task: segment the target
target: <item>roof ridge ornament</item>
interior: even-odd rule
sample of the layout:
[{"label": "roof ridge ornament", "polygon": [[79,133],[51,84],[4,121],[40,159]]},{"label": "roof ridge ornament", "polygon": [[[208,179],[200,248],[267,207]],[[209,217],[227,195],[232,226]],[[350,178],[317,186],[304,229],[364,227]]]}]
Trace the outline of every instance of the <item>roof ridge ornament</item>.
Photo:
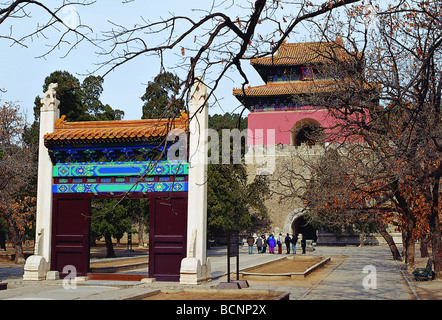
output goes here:
[{"label": "roof ridge ornament", "polygon": [[181,111],[180,112],[180,117],[176,120],[178,120],[182,123],[185,124],[188,120],[189,122],[189,113],[183,110]]},{"label": "roof ridge ornament", "polygon": [[67,121],[66,122],[66,117],[67,116],[63,115],[58,119],[56,120],[55,124],[55,128],[58,129],[63,128]]}]

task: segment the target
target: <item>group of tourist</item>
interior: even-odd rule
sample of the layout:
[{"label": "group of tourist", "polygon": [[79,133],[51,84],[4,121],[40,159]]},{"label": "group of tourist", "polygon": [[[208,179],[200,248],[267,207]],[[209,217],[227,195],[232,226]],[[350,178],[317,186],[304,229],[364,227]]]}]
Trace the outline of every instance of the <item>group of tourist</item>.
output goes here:
[{"label": "group of tourist", "polygon": [[[278,247],[278,254],[282,254],[283,244],[285,244],[286,248],[286,254],[290,254],[290,250],[294,254],[296,254],[296,244],[298,240],[297,234],[292,237],[288,234],[284,237],[281,233],[275,238],[271,233],[267,239],[264,235],[254,237],[250,233],[247,239],[248,249],[248,253],[252,255],[254,245],[256,245],[258,253],[266,253],[267,246],[270,254],[275,254],[275,248]],[[306,248],[306,240],[303,235],[301,242],[302,253],[305,254]]]}]

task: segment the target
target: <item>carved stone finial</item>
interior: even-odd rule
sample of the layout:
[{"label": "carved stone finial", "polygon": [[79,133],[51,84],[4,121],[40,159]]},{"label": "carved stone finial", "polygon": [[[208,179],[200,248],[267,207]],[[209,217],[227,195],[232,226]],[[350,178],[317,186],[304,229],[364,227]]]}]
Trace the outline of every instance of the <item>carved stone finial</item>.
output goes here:
[{"label": "carved stone finial", "polygon": [[58,107],[60,103],[60,101],[56,99],[56,89],[58,88],[58,84],[56,83],[53,83],[49,84],[48,89],[45,93],[43,99],[41,99],[42,109],[41,111],[55,111]]},{"label": "carved stone finial", "polygon": [[204,102],[206,100],[207,96],[207,88],[205,84],[201,81],[201,76],[199,75],[195,77],[195,81],[193,91],[191,96],[193,100],[194,100],[198,103]]}]

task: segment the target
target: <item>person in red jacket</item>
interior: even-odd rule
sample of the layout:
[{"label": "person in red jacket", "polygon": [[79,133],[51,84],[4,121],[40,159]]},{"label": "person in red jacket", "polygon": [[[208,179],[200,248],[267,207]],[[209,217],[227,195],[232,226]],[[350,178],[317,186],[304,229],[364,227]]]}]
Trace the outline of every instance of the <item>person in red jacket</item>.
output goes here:
[{"label": "person in red jacket", "polygon": [[282,254],[282,244],[284,240],[282,234],[280,233],[277,239],[278,250],[278,254]]}]

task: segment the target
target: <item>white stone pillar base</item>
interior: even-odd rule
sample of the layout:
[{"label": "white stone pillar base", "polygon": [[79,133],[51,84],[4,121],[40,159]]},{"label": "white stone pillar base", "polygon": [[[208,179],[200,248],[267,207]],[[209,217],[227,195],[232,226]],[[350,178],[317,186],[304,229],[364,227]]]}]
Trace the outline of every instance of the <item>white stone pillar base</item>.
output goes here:
[{"label": "white stone pillar base", "polygon": [[23,280],[28,281],[41,281],[46,279],[47,274],[50,269],[49,263],[48,263],[43,256],[38,255],[34,255],[27,258],[24,270]]},{"label": "white stone pillar base", "polygon": [[184,258],[181,263],[180,274],[180,284],[187,285],[196,285],[200,284],[204,281],[208,281],[212,279],[211,274],[211,268],[209,259],[206,262],[206,264],[202,265],[199,259],[192,257]]}]

